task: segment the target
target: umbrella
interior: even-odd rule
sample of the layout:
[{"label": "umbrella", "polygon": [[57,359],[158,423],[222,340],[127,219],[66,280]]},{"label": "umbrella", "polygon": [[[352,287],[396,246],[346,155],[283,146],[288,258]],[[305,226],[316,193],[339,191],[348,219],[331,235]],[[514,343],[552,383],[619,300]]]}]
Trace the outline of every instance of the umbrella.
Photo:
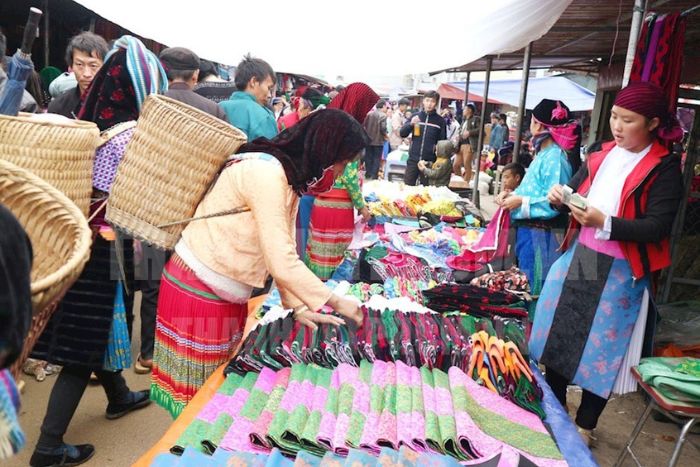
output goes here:
[{"label": "umbrella", "polygon": [[31,51],[42,12],[36,8],[31,8],[25,29],[22,44],[9,62],[7,71],[8,79],[6,84],[0,97],[0,114],[13,116],[18,114],[27,79],[33,70],[34,66],[31,60]]}]

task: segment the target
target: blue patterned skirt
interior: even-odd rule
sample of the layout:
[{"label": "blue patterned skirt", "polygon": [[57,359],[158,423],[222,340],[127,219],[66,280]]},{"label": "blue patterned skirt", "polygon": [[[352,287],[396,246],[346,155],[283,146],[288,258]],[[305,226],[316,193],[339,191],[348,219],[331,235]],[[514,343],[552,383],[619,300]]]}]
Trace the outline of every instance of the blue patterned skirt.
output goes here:
[{"label": "blue patterned skirt", "polygon": [[640,310],[645,289],[649,286],[647,278],[635,281],[627,260],[614,258],[595,251],[576,242],[570,249],[552,265],[538,300],[529,346],[532,358],[565,377],[574,384],[604,398],[609,397],[628,348]]}]

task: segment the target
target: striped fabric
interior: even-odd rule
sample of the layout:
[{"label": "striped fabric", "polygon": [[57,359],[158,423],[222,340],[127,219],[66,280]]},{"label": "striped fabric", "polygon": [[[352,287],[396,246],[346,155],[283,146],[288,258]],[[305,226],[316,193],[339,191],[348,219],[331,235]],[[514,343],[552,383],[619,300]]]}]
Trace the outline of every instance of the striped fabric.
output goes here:
[{"label": "striped fabric", "polygon": [[[127,68],[133,84],[137,103],[139,110],[148,94],[163,94],[168,88],[168,82],[166,74],[157,56],[146,48],[144,44],[138,39],[129,35],[124,35],[115,42],[112,49],[105,58],[105,63],[115,51],[120,48],[126,50],[127,54]],[[153,80],[152,77],[158,77]]]},{"label": "striped fabric", "polygon": [[[219,391],[203,409],[182,436],[173,452],[181,452],[187,449],[211,453],[213,448],[215,459],[221,450],[263,453],[280,451],[291,458],[298,455],[308,462],[313,455],[338,462],[326,465],[374,465],[377,457],[396,456],[386,449],[409,450],[414,462],[423,453],[448,455],[451,460],[469,461],[469,465],[480,465],[490,459],[509,460],[502,465],[535,465],[557,467],[566,465],[553,439],[538,416],[524,410],[478,384],[456,366],[447,371],[378,361],[374,363],[362,362],[359,367],[342,364],[334,370],[299,363],[275,373],[267,368],[261,373],[231,374]],[[410,463],[404,465],[443,465],[439,463]],[[530,461],[518,464],[521,457]],[[230,427],[222,436],[224,426]],[[299,465],[325,465],[315,463]]]},{"label": "striped fabric", "polygon": [[177,255],[173,255],[163,271],[157,311],[156,338],[154,350],[154,361],[152,375],[151,398],[167,410],[175,418],[219,365],[227,360],[241,338],[247,317],[247,304],[234,304],[221,299],[196,277]]},{"label": "striped fabric", "polygon": [[328,280],[341,262],[348,247],[352,241],[354,225],[354,216],[353,205],[348,194],[347,190],[334,188],[328,192],[318,196],[315,200],[311,216],[305,261],[306,265],[322,280]]}]

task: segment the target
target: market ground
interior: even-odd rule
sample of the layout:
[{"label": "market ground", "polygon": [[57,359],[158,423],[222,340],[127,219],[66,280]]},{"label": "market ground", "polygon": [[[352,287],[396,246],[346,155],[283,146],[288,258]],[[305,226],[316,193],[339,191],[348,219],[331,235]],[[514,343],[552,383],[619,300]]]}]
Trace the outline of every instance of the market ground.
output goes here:
[{"label": "market ground", "polygon": [[[93,443],[96,448],[96,454],[85,466],[129,466],[151,447],[167,430],[172,420],[165,411],[153,405],[114,421],[107,420],[104,415],[107,402],[103,391],[99,385],[90,385],[86,391],[65,438],[68,443]],[[592,451],[601,466],[612,466],[645,406],[642,394],[634,393],[611,401],[602,416],[597,435],[599,444]],[[49,376],[44,382],[38,382],[27,376],[23,376],[26,386],[22,397],[23,403],[20,414],[20,422],[27,436],[27,447],[3,466],[27,466],[37,438],[55,376]],[[673,425],[660,423],[649,419],[635,445],[635,452],[646,467],[667,465],[680,431]],[[700,451],[687,442],[678,466],[688,467],[700,465]],[[149,385],[149,377],[125,371],[125,376],[130,387],[134,390],[146,389]],[[488,217],[495,211],[491,198],[483,199],[483,207]],[[570,395],[570,404],[577,405],[580,397],[574,390]],[[690,440],[700,445],[700,435],[691,435]],[[134,356],[138,350],[138,343],[134,340]],[[139,330],[138,317],[134,324],[134,329]],[[633,462],[628,458],[625,466],[633,466]],[[137,294],[137,306],[140,301]]]}]

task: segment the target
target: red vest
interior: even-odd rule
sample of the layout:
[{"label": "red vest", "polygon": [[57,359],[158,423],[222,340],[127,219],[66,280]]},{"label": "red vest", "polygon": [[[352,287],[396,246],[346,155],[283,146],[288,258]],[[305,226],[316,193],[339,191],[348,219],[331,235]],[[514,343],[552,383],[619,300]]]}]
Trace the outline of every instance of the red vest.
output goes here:
[{"label": "red vest", "polygon": [[[617,217],[631,220],[642,216],[646,209],[649,189],[657,175],[650,175],[653,170],[670,151],[655,140],[649,152],[638,164],[626,179],[622,192]],[[671,263],[669,238],[666,238],[659,243],[641,245],[636,242],[620,241],[623,253],[630,265],[634,278],[640,279],[649,273],[668,267]],[[615,146],[614,142],[604,143],[601,151],[589,155],[587,162],[588,176],[576,190],[584,196],[587,196],[596,174],[606,157]],[[567,249],[575,233],[580,227],[572,215],[566,235],[561,249]],[[639,200],[639,212],[634,198],[636,192],[641,185],[642,190]],[[642,258],[646,249],[646,258]]]}]

